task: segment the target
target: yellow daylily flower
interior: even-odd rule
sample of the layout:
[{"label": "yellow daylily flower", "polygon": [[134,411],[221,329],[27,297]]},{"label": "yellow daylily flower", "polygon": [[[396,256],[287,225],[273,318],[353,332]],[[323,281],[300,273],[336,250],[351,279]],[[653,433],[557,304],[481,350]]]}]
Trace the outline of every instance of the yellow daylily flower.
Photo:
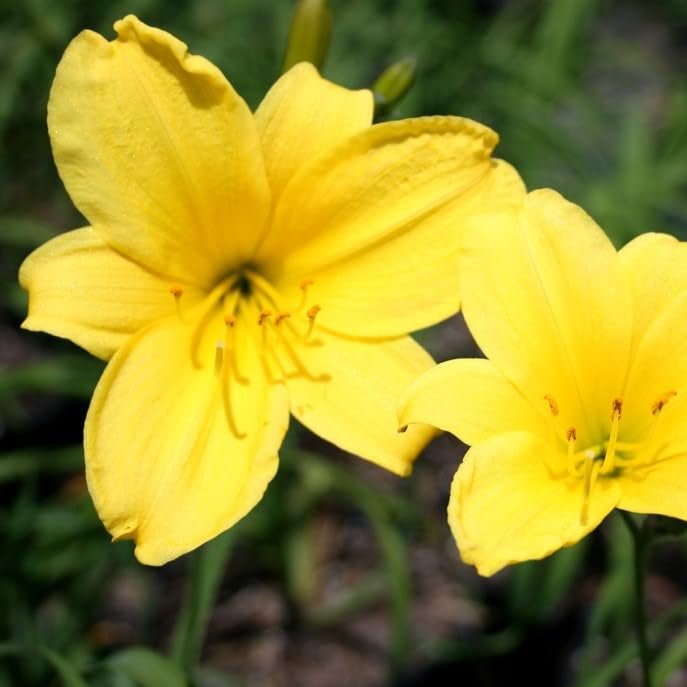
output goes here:
[{"label": "yellow daylily flower", "polygon": [[313,66],[301,63],[281,77],[253,114],[219,70],[172,36],[129,16],[115,24],[115,41],[86,30],[70,44],[58,68],[49,101],[48,124],[56,164],[68,192],[91,226],[59,236],[34,252],[21,267],[20,281],[29,294],[29,314],[23,326],[68,338],[109,363],[95,391],[84,428],[87,483],[101,519],[115,539],[134,538],[139,561],[158,565],[194,548],[232,525],[258,503],[277,468],[277,452],[287,428],[289,411],[315,434],[403,476],[434,430],[424,427],[398,437],[394,403],[404,387],[433,361],[406,333],[447,317],[458,309],[455,261],[458,229],[465,218],[490,202],[519,203],[525,195],[519,177],[509,165],[490,159],[497,135],[478,123],[455,117],[430,117],[372,125],[372,93],[348,90],[322,79]]},{"label": "yellow daylily flower", "polygon": [[531,192],[519,212],[494,215],[490,222],[465,232],[465,253],[461,263],[463,310],[468,326],[487,359],[452,360],[432,368],[409,387],[400,404],[400,423],[422,422],[449,431],[471,446],[453,480],[448,513],[450,526],[464,560],[487,576],[514,562],[545,557],[560,547],[572,545],[596,527],[613,508],[687,518],[687,245],[665,234],[643,234],[617,252],[602,230],[580,209],[549,189]]}]

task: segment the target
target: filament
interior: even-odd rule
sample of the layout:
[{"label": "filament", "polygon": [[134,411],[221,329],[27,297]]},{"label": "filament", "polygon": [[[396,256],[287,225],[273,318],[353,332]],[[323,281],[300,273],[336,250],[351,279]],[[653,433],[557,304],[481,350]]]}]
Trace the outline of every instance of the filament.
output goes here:
[{"label": "filament", "polygon": [[622,399],[616,398],[612,404],[611,428],[610,435],[602,467],[602,471],[605,473],[611,472],[614,468],[615,464],[615,456],[617,444],[619,425],[622,412]]}]

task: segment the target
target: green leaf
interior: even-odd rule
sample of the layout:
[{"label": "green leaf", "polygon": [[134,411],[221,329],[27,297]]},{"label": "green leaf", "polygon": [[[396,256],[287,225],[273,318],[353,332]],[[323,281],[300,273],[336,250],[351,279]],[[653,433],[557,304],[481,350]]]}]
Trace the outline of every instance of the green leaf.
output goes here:
[{"label": "green leaf", "polygon": [[41,655],[49,662],[59,676],[63,687],[88,687],[74,667],[64,658],[52,650],[46,647],[38,647],[36,651]]},{"label": "green leaf", "polygon": [[653,684],[659,687],[668,684],[668,679],[675,670],[684,666],[687,661],[687,632],[683,632],[660,653],[655,660],[652,672],[653,676]]},{"label": "green leaf", "polygon": [[202,646],[210,614],[215,602],[221,580],[235,537],[234,531],[228,531],[209,542],[190,556],[190,577],[183,605],[174,630],[171,653],[175,661],[188,675],[196,665]]},{"label": "green leaf", "polygon": [[180,668],[170,659],[150,649],[143,647],[132,647],[119,652],[107,659],[106,663],[108,668],[113,671],[128,677],[141,687],[186,687],[187,682]]}]

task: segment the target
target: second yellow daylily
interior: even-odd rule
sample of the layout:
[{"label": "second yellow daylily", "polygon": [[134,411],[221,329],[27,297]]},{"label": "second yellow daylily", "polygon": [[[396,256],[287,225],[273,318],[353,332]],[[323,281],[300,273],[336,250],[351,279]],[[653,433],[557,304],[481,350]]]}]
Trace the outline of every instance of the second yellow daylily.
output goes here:
[{"label": "second yellow daylily", "polygon": [[404,476],[431,433],[427,427],[396,435],[395,399],[410,381],[433,364],[430,357],[405,334],[453,314],[459,307],[455,253],[463,220],[489,203],[518,204],[525,194],[518,176],[508,165],[490,159],[498,137],[488,128],[459,117],[431,117],[372,125],[372,93],[347,90],[322,79],[311,65],[298,64],[275,84],[253,115],[218,69],[169,34],[128,17],[116,24],[117,39],[110,42],[88,30],[73,40],[60,63],[50,97],[48,122],[55,160],[68,192],[91,226],[57,237],[28,257],[19,276],[31,298],[25,327],[66,337],[109,362],[95,392],[85,425],[87,483],[100,516],[114,538],[135,538],[138,559],[159,565],[201,544],[233,524],[257,503],[277,468],[277,452],[287,427],[289,410],[308,428],[342,448]]},{"label": "second yellow daylily", "polygon": [[461,262],[463,309],[468,326],[487,358],[446,361],[424,374],[408,389],[401,403],[401,424],[421,421],[449,431],[471,446],[454,478],[448,510],[450,524],[463,559],[488,576],[510,563],[543,557],[586,536],[615,507],[633,512],[660,514],[687,519],[687,245],[665,234],[641,235],[617,252],[602,230],[583,211],[551,190],[530,193],[519,212],[499,214],[465,233],[465,253]]}]

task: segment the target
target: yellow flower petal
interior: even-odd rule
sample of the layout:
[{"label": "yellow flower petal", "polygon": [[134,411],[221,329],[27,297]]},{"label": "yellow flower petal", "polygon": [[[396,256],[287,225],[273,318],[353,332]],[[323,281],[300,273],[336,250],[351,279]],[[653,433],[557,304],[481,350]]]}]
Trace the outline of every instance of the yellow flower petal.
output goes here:
[{"label": "yellow flower petal", "polygon": [[[649,465],[644,468],[630,471],[620,477],[621,497],[617,507],[636,513],[657,514],[687,520],[687,500],[684,496],[687,492],[687,451],[683,451],[679,456]],[[687,446],[683,441],[683,448],[687,450]]]},{"label": "yellow flower petal", "polygon": [[369,127],[372,123],[373,109],[372,93],[368,90],[349,90],[322,78],[312,64],[300,63],[293,67],[272,86],[255,113],[256,121],[262,144],[267,172],[274,198],[278,197],[287,184],[305,164],[326,153],[349,137]]},{"label": "yellow flower petal", "polygon": [[464,442],[471,445],[485,440],[496,434],[519,430],[545,434],[552,429],[552,420],[544,414],[544,408],[537,408],[502,375],[490,361],[483,359],[461,359],[444,362],[430,369],[413,382],[401,398],[399,405],[399,424],[402,426],[418,422],[427,424],[452,433]]},{"label": "yellow flower petal", "polygon": [[402,391],[411,381],[434,363],[429,355],[409,337],[384,341],[370,341],[347,339],[319,331],[315,337],[323,343],[309,349],[307,361],[312,373],[331,377],[328,381],[311,381],[301,376],[287,381],[293,416],[315,433],[345,450],[360,456],[400,475],[410,474],[414,459],[435,432],[424,426],[413,426],[404,433],[397,433],[396,402]]},{"label": "yellow flower petal", "polygon": [[656,318],[678,296],[687,289],[687,245],[670,235],[655,233],[646,233],[632,240],[619,251],[619,257],[626,271],[632,285],[634,305],[633,336],[633,352],[636,350],[643,336]]},{"label": "yellow flower petal", "polygon": [[557,458],[551,446],[535,435],[520,432],[498,435],[470,449],[466,455],[453,480],[448,511],[449,523],[464,562],[476,565],[480,574],[488,576],[513,563],[545,557],[560,548],[575,543],[596,527],[618,502],[620,491],[614,479],[598,479],[589,498],[586,524],[582,524],[581,516],[584,500],[583,480],[566,481],[554,478],[546,461],[556,462]]},{"label": "yellow flower petal", "polygon": [[48,106],[48,123],[54,156],[61,177],[76,206],[108,243],[134,260],[162,274],[207,286],[229,266],[238,264],[252,252],[269,209],[269,191],[256,127],[249,109],[216,67],[202,57],[187,54],[185,45],[166,32],[146,26],[131,15],[115,24],[118,38],[110,43],[98,34],[86,30],[70,43],[58,67]]},{"label": "yellow flower petal", "polygon": [[85,448],[88,486],[101,519],[114,538],[136,538],[136,557],[145,564],[159,565],[193,549],[234,524],[258,503],[277,468],[277,451],[288,425],[288,399],[283,385],[267,386],[251,346],[239,345],[239,369],[251,382],[243,385],[234,379],[229,387],[233,421],[243,438],[231,432],[224,410],[218,380],[212,365],[197,370],[190,362],[191,329],[172,318],[132,337],[112,358],[95,391],[85,426]]},{"label": "yellow flower petal", "polygon": [[272,231],[267,238],[258,257],[276,262],[280,273],[300,275],[318,270],[408,231],[419,222],[478,183],[488,173],[491,164],[490,155],[497,141],[497,135],[488,128],[469,120],[455,117],[427,117],[378,124],[349,139],[330,154],[319,158],[301,171],[284,192],[276,208]]},{"label": "yellow flower petal", "polygon": [[[641,336],[628,376],[626,396],[628,400],[623,420],[628,428],[628,439],[640,439],[649,426],[656,423],[661,435],[670,440],[672,431],[679,430],[676,424],[684,423],[685,414],[675,414],[676,401],[687,395],[687,337],[684,332],[687,319],[687,290],[682,290],[658,311]],[[660,412],[660,417],[655,412],[655,405],[665,399],[666,408]]]},{"label": "yellow flower petal", "polygon": [[520,216],[508,213],[477,221],[466,239],[466,253],[462,256],[461,285],[465,318],[477,342],[484,352],[513,383],[546,408],[548,396],[552,397],[560,412],[557,419],[565,427],[575,424],[580,446],[597,443],[608,436],[612,399],[621,393],[628,360],[631,325],[630,290],[613,246],[600,228],[580,209],[549,189],[529,193]]},{"label": "yellow flower petal", "polygon": [[[174,299],[170,291],[170,282],[151,273],[109,248],[92,228],[83,228],[57,236],[33,252],[22,264],[19,276],[21,286],[29,292],[29,314],[22,326],[26,329],[46,332],[69,339],[100,358],[107,359],[122,345],[130,335],[155,320],[175,313]],[[199,297],[198,291],[187,287],[184,296],[184,306],[193,304]]]},{"label": "yellow flower petal", "polygon": [[460,267],[458,250],[463,237],[461,230],[466,218],[476,216],[485,210],[507,206],[518,207],[526,195],[521,179],[512,167],[502,161],[493,161],[489,170],[474,186],[441,208],[382,241],[327,268],[310,273],[313,284],[309,293],[312,300],[324,305],[318,319],[322,325],[340,333],[361,336],[397,336],[429,326],[450,316],[458,310],[460,302],[459,283]]}]

